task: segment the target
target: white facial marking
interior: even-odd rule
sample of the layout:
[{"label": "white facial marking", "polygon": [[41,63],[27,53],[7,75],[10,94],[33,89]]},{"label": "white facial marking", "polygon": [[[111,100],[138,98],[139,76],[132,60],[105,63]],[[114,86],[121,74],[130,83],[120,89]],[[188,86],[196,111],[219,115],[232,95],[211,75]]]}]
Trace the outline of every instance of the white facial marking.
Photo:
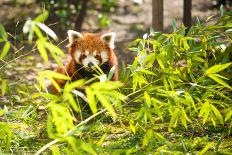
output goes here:
[{"label": "white facial marking", "polygon": [[89,63],[93,63],[95,65],[99,65],[99,59],[98,61],[95,57],[91,55],[87,55],[87,57],[82,60],[82,62],[84,66],[84,67],[88,67],[88,65]]},{"label": "white facial marking", "polygon": [[86,57],[88,54],[89,56],[89,51],[87,49],[85,52]]},{"label": "white facial marking", "polygon": [[96,56],[97,55],[97,51],[94,51],[93,54],[93,56]]},{"label": "white facial marking", "polygon": [[81,54],[77,49],[74,53],[74,58],[77,63],[79,63],[79,59],[81,55]]},{"label": "white facial marking", "polygon": [[101,53],[102,63],[106,62],[107,61],[108,61],[109,56],[107,51],[102,51]]}]

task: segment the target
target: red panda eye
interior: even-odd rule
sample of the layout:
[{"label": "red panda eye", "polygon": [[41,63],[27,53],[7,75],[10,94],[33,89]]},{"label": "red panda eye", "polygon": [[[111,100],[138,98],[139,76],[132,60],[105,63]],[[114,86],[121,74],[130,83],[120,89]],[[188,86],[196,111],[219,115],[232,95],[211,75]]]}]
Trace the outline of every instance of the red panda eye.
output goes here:
[{"label": "red panda eye", "polygon": [[101,57],[98,55],[96,55],[95,58],[98,59]]},{"label": "red panda eye", "polygon": [[85,54],[83,55],[82,56],[83,59],[87,57]]}]

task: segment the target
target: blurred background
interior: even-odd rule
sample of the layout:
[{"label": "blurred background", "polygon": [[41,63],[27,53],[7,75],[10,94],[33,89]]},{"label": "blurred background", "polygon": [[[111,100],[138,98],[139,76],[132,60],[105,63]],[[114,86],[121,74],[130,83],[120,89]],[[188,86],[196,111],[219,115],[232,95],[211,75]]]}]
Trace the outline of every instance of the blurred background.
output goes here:
[{"label": "blurred background", "polygon": [[[26,40],[26,37],[22,35],[22,28],[26,20],[34,18],[45,10],[49,10],[49,17],[45,22],[59,37],[61,41],[67,37],[67,30],[71,29],[79,31],[103,33],[104,32],[112,31],[116,32],[116,52],[119,56],[119,60],[124,60],[126,64],[132,62],[134,53],[130,52],[127,48],[128,44],[136,38],[141,37],[152,27],[156,30],[160,30],[166,32],[172,32],[172,20],[175,19],[178,27],[184,20],[183,18],[185,15],[185,22],[187,25],[193,23],[197,16],[202,22],[208,17],[212,15],[217,15],[221,5],[223,5],[225,9],[231,9],[231,0],[157,0],[151,1],[153,0],[0,0],[0,21],[11,35],[17,47],[17,40]],[[61,48],[65,47],[67,43],[65,41]]]}]

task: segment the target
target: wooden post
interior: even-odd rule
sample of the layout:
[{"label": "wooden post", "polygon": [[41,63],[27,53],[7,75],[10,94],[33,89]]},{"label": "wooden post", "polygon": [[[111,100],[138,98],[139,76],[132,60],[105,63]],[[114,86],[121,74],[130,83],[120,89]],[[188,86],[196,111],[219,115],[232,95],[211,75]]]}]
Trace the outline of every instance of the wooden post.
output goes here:
[{"label": "wooden post", "polygon": [[192,4],[192,0],[184,0],[184,6],[183,10],[184,8],[183,15],[183,22],[186,27],[190,28],[191,27],[192,17],[191,12]]},{"label": "wooden post", "polygon": [[153,27],[155,31],[163,31],[163,16],[164,18],[163,13],[164,15],[163,10],[163,0],[152,0],[152,27]]}]

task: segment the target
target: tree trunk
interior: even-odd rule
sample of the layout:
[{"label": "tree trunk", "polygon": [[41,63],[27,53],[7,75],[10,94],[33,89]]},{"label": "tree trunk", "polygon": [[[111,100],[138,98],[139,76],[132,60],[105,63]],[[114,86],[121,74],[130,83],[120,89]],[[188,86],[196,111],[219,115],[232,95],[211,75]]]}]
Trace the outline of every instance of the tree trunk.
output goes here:
[{"label": "tree trunk", "polygon": [[82,25],[85,17],[86,15],[88,4],[89,0],[82,0],[81,9],[79,12],[79,14],[77,18],[76,19],[75,26],[78,31],[80,31],[82,29]]},{"label": "tree trunk", "polygon": [[163,16],[164,18],[163,13],[163,0],[152,0],[152,27],[153,27],[155,31],[163,31]]},{"label": "tree trunk", "polygon": [[189,28],[191,27],[192,17],[191,12],[192,4],[192,0],[184,0],[184,6],[183,21],[184,25]]}]

